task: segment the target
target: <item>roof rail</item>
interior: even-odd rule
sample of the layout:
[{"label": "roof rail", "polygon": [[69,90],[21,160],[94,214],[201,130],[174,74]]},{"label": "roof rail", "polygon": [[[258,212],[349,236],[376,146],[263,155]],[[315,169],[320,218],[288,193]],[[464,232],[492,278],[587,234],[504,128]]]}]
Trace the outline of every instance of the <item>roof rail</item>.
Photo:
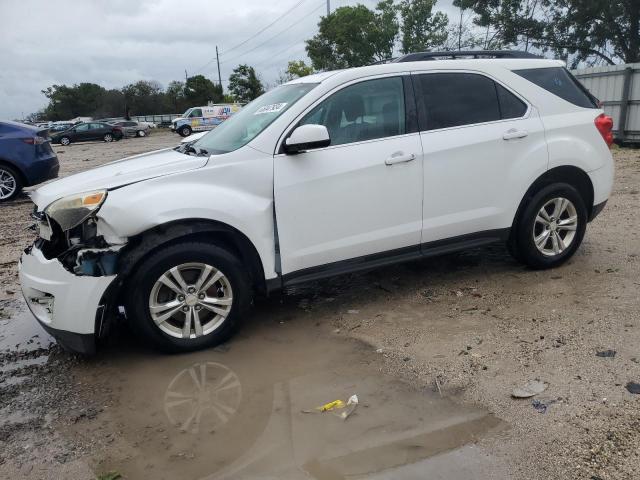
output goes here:
[{"label": "roof rail", "polygon": [[517,58],[540,59],[544,57],[527,52],[515,50],[469,50],[467,51],[448,51],[422,52],[410,53],[394,59],[389,63],[396,63],[422,61],[441,59],[480,58],[492,58],[496,59],[503,58],[509,58],[513,59]]}]

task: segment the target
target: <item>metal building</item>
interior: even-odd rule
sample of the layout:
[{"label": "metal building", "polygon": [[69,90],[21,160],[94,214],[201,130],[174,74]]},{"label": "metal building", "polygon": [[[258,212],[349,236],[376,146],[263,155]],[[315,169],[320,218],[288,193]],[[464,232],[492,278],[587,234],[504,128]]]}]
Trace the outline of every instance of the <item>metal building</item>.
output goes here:
[{"label": "metal building", "polygon": [[572,72],[594,96],[602,102],[605,113],[612,117],[614,121],[614,136],[618,143],[627,144],[631,143],[640,144],[640,63],[634,63],[611,66],[595,67],[575,70]]}]

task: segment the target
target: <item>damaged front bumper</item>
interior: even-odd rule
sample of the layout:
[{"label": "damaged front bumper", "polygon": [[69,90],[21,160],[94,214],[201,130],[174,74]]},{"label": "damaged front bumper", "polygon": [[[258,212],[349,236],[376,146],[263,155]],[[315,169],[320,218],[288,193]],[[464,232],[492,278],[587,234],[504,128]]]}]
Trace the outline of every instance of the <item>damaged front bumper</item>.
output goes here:
[{"label": "damaged front bumper", "polygon": [[48,259],[38,247],[35,245],[26,249],[19,262],[19,275],[23,294],[29,308],[38,321],[63,347],[81,353],[89,354],[95,352],[96,340],[105,307],[105,293],[116,278],[116,274],[99,276],[81,275],[71,272],[56,258]]}]

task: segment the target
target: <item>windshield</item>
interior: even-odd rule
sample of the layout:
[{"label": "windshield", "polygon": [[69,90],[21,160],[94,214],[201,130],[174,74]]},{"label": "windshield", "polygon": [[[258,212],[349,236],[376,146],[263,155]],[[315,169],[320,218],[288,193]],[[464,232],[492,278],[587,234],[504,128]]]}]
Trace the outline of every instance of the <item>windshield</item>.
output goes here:
[{"label": "windshield", "polygon": [[193,107],[189,108],[187,111],[186,110],[182,116],[184,118],[188,117],[188,116],[193,109]]},{"label": "windshield", "polygon": [[262,95],[250,103],[237,113],[197,141],[192,145],[199,150],[210,154],[220,154],[234,151],[250,142],[254,138],[292,105],[317,85],[316,83],[298,83],[300,84],[282,85]]}]

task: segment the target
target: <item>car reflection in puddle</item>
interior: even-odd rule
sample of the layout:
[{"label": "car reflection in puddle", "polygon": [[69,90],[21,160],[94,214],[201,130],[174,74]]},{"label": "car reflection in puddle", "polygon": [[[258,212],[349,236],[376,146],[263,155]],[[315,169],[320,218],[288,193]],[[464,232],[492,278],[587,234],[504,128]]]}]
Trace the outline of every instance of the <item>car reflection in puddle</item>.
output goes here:
[{"label": "car reflection in puddle", "polygon": [[[431,386],[410,385],[385,372],[381,356],[369,345],[341,337],[296,315],[287,316],[286,308],[269,321],[252,322],[227,346],[184,355],[161,355],[136,346],[104,352],[96,366],[82,382],[91,383],[92,378],[106,383],[117,398],[97,419],[70,427],[69,435],[115,439],[88,459],[95,472],[118,471],[126,478],[181,479],[311,479],[328,480],[348,478],[403,479],[441,478],[452,479],[508,478],[505,467],[496,458],[475,445],[478,440],[503,428],[500,421],[483,410],[461,405],[439,395]],[[345,421],[330,412],[316,413],[316,407],[337,399],[345,400],[357,393],[360,404]]]}]

